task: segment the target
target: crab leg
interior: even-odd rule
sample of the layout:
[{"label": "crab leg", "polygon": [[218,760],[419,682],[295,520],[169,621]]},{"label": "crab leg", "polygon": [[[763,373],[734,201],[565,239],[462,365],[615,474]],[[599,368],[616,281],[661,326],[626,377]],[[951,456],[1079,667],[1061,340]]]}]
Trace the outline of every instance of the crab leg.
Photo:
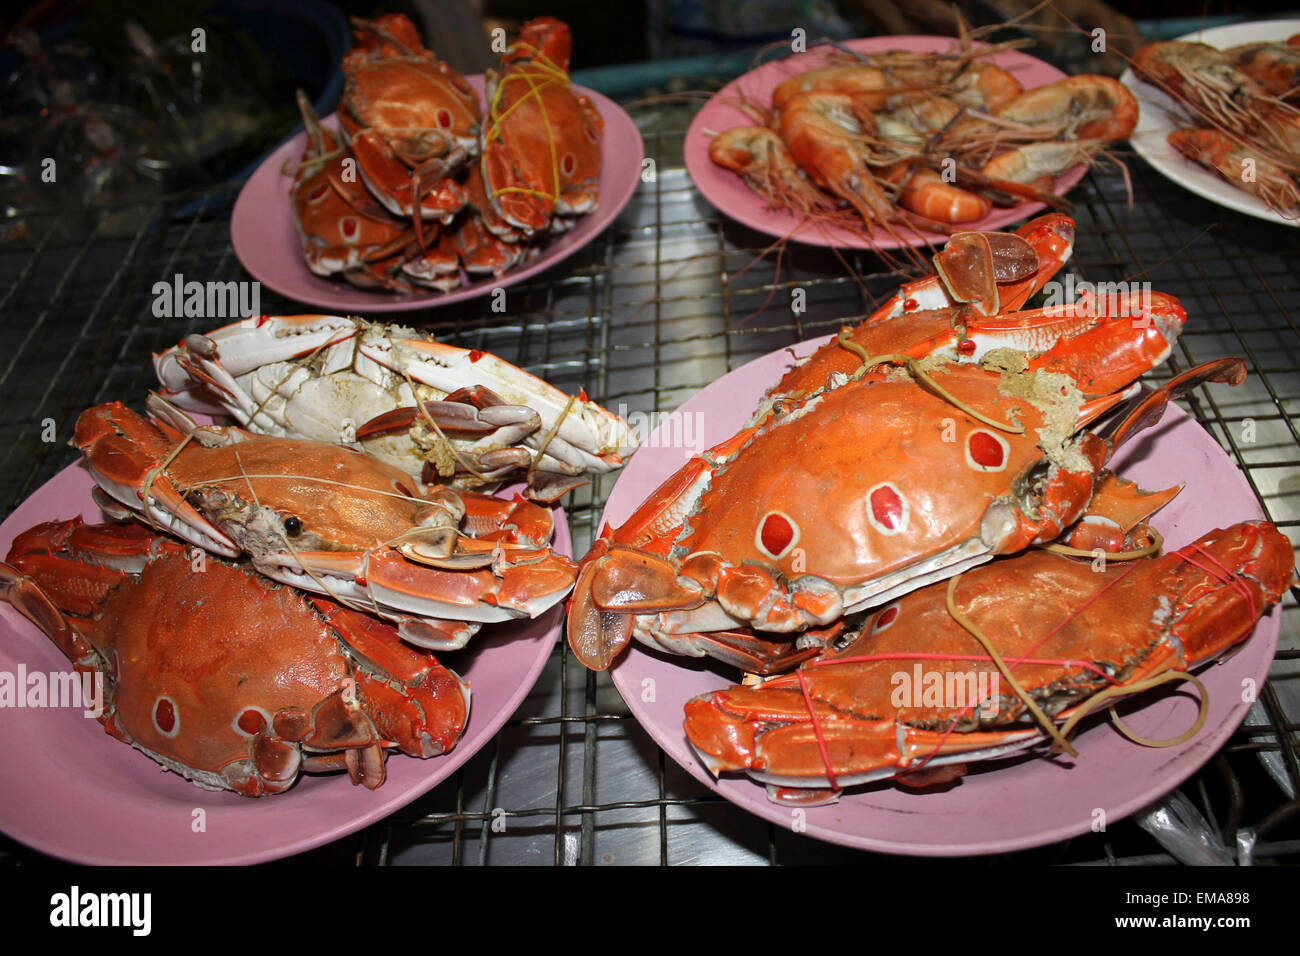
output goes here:
[{"label": "crab leg", "polygon": [[[415,654],[398,639],[392,628],[368,616],[347,610],[330,601],[312,597],[311,603],[337,632],[353,654],[367,666],[357,674],[358,692],[367,713],[371,715],[383,739],[396,743],[403,752],[428,757],[448,752],[459,738],[467,720],[470,704],[470,687],[430,656]],[[446,702],[460,700],[463,706],[448,709]]]},{"label": "crab leg", "polygon": [[356,431],[358,440],[380,434],[408,429],[422,419],[432,422],[444,433],[459,437],[492,435],[497,442],[512,445],[541,429],[541,416],[531,408],[509,405],[499,396],[483,385],[456,390],[440,401],[425,402],[384,413],[359,426]]},{"label": "crab leg", "polygon": [[[624,455],[632,451],[636,444],[624,422],[587,399],[584,393],[574,400],[531,375],[489,353],[462,349],[432,340],[410,338],[362,343],[361,354],[381,365],[403,372],[418,382],[450,393],[471,384],[483,385],[509,402],[528,406],[539,414],[544,432],[529,437],[528,445],[540,449],[547,434],[558,428],[545,450],[550,457],[575,469],[603,473],[622,466]],[[590,449],[611,449],[594,453]]]},{"label": "crab leg", "polygon": [[760,406],[752,422],[761,421],[774,407],[811,394],[830,383],[842,383],[861,366],[860,348],[868,355],[905,354],[918,359],[934,355],[950,356],[954,361],[979,362],[995,349],[1012,349],[1030,354],[1027,369],[1067,373],[1088,398],[1110,394],[1166,360],[1185,325],[1187,315],[1175,297],[1153,291],[1147,300],[1098,303],[1089,296],[1067,307],[1053,306],[1015,313],[980,316],[955,308],[895,316],[860,324],[847,332],[847,341],[857,348],[846,347],[840,340],[832,341],[789,370]]},{"label": "crab leg", "polygon": [[170,531],[208,551],[227,557],[237,557],[241,552],[235,541],[198,511],[158,468],[184,436],[164,422],[155,424],[132,414],[121,416],[113,406],[101,406],[79,416],[72,441],[80,449],[96,448],[96,455],[87,458],[87,466],[99,489],[117,503],[142,516],[153,525]]},{"label": "crab leg", "polygon": [[546,549],[529,548],[495,542],[487,552],[473,539],[459,539],[453,555],[446,557],[422,552],[417,545],[405,545],[398,549],[363,553],[297,551],[254,560],[255,567],[269,577],[298,588],[324,593],[399,623],[401,635],[415,645],[443,651],[463,648],[482,625],[538,616],[566,596],[572,585],[575,566],[567,559]]}]

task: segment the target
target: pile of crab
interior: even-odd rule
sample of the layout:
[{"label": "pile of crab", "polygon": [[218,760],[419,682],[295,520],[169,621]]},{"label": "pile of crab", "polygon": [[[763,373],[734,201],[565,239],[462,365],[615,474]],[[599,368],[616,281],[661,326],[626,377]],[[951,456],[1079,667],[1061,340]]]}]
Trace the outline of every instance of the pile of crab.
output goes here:
[{"label": "pile of crab", "polygon": [[361,287],[408,294],[418,286],[447,291],[461,284],[463,276],[500,275],[535,255],[546,237],[563,232],[598,206],[604,120],[591,102],[571,89],[567,75],[572,40],[567,25],[550,17],[531,20],[502,56],[500,73],[488,72],[486,114],[472,85],[423,46],[414,25],[403,15],[390,15],[374,21],[353,19],[357,45],[344,59],[345,85],[337,133],[323,125],[302,93],[297,97],[307,131],[306,149],[296,166],[290,195],[308,267],[318,276],[339,276]]},{"label": "pile of crab", "polygon": [[[632,638],[661,653],[715,658],[748,674],[742,683],[686,704],[685,735],[711,773],[742,771],[767,784],[773,799],[815,802],[836,798],[844,787],[890,778],[919,787],[953,780],[967,764],[1042,744],[1074,753],[1068,737],[1076,722],[1103,703],[1182,676],[1247,638],[1293,577],[1293,546],[1273,525],[1258,520],[1216,530],[1167,555],[1146,519],[1181,490],[1143,491],[1105,467],[1117,448],[1159,418],[1171,399],[1205,382],[1241,382],[1245,363],[1228,358],[1189,370],[1144,396],[1136,379],[1167,359],[1187,317],[1177,301],[1166,295],[1018,311],[1072,253],[1073,221],[1050,214],[1013,233],[958,233],[935,258],[936,274],[906,285],[881,309],[796,365],[767,393],[746,428],[685,464],[618,529],[606,528],[581,564],[569,607],[568,640],[588,667],[606,669]],[[945,679],[959,671],[997,678],[982,701],[895,700],[891,674],[918,665]]]},{"label": "pile of crab", "polygon": [[1099,75],[1078,75],[1026,91],[1015,75],[988,58],[1006,46],[973,47],[966,43],[945,54],[896,51],[867,54],[836,48],[824,57],[826,65],[794,74],[773,89],[768,107],[746,100],[741,107],[761,123],[721,131],[709,145],[712,161],[739,174],[771,207],[860,231],[899,223],[947,234],[957,224],[981,220],[997,207],[1039,201],[1060,209],[1053,178],[1101,153],[1109,143],[1126,139],[1136,124],[1139,110],[1134,96],[1118,81]]},{"label": "pile of crab", "polygon": [[[287,790],[302,772],[347,769],[352,781],[373,789],[384,783],[386,754],[393,749],[421,758],[448,752],[460,738],[470,714],[470,687],[428,651],[450,652],[465,646],[481,628],[544,614],[570,593],[577,566],[550,546],[555,519],[546,504],[588,474],[616,469],[637,444],[627,424],[583,396],[570,396],[487,353],[456,348],[410,332],[338,316],[254,318],[183,342],[154,359],[164,394],[150,396],[146,416],[115,402],[91,408],[78,417],[74,440],[96,485],[95,498],[114,523],[48,522],[18,535],[0,570],[0,594],[47,634],[80,672],[104,676],[104,729],[201,787],[257,796]],[[231,414],[243,427],[202,425],[181,408]],[[534,500],[485,493],[518,480]]]}]

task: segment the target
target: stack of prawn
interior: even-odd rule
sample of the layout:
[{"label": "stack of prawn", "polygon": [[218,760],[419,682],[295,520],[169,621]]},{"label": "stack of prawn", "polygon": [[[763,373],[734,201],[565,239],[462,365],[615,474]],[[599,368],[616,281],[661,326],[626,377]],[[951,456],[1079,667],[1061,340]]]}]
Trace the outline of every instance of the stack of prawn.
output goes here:
[{"label": "stack of prawn", "polygon": [[1127,138],[1137,122],[1136,98],[1118,82],[1102,75],[1080,75],[1026,92],[1013,74],[984,58],[1001,47],[986,47],[943,54],[894,51],[873,55],[833,53],[830,66],[797,74],[774,88],[769,110],[747,103],[743,106],[763,124],[726,130],[712,140],[710,158],[741,175],[771,206],[850,228],[890,227],[895,221],[940,232],[987,216],[994,205],[1011,206],[1030,200],[1061,206],[1053,191],[1054,177],[1079,163],[1089,161],[1110,142]]},{"label": "stack of prawn", "polygon": [[1227,182],[1255,196],[1287,219],[1300,217],[1300,33],[1283,43],[1256,43],[1220,50],[1202,43],[1164,42],[1147,45],[1136,54],[1132,65],[1139,75],[1187,107],[1196,124],[1172,131],[1167,142],[1190,159],[1220,174]]}]

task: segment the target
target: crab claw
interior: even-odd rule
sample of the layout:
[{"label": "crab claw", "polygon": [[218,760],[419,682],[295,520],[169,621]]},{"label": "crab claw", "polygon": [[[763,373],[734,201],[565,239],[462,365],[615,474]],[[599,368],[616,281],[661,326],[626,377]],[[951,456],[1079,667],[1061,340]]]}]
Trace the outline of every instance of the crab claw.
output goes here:
[{"label": "crab claw", "polygon": [[1115,303],[1113,308],[1103,312],[1090,296],[1071,306],[1046,308],[1040,311],[1048,323],[1056,316],[1070,332],[1028,363],[1030,368],[1065,373],[1089,396],[1098,396],[1116,392],[1168,359],[1186,324],[1186,313],[1177,299],[1164,293],[1153,292],[1148,295]]},{"label": "crab claw", "polygon": [[[946,247],[935,258],[936,274],[906,284],[866,321],[870,323],[901,315],[948,309],[967,302],[997,303],[997,311],[1008,313],[1020,308],[1030,297],[1042,289],[1072,255],[1075,232],[1074,220],[1062,214],[1051,213],[1029,221],[1013,234],[967,232],[950,253]],[[1031,261],[1017,238],[1028,244],[1036,259],[1030,272],[1024,273]],[[983,236],[988,241],[992,260],[990,265],[976,236]]]},{"label": "crab claw", "polygon": [[598,564],[608,552],[608,543],[602,538],[596,542],[580,567],[573,594],[568,603],[566,625],[568,642],[575,655],[590,670],[606,670],[631,640],[633,620],[630,615],[601,611],[591,598],[593,580],[598,571]]},{"label": "crab claw", "polygon": [[1016,235],[1003,233],[962,232],[953,234],[943,250],[934,257],[936,272],[955,301],[969,303],[979,314],[992,315],[1001,311],[999,285],[1003,283],[1018,283],[1037,275],[1039,268],[1038,254],[1026,239]]},{"label": "crab claw", "polygon": [[1128,548],[1130,534],[1153,514],[1162,508],[1182,491],[1182,485],[1154,492],[1144,491],[1134,482],[1122,478],[1107,470],[1098,473],[1095,491],[1084,515],[1062,540],[1064,545],[1086,551],[1121,552]]}]

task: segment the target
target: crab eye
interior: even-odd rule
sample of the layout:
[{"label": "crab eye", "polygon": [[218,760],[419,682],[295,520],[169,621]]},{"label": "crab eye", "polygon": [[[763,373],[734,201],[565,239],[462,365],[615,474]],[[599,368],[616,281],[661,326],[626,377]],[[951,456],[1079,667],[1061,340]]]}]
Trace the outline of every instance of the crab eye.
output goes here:
[{"label": "crab eye", "polygon": [[295,516],[289,516],[284,519],[283,524],[284,529],[287,535],[291,537],[296,537],[301,534],[303,528],[301,520]]}]

